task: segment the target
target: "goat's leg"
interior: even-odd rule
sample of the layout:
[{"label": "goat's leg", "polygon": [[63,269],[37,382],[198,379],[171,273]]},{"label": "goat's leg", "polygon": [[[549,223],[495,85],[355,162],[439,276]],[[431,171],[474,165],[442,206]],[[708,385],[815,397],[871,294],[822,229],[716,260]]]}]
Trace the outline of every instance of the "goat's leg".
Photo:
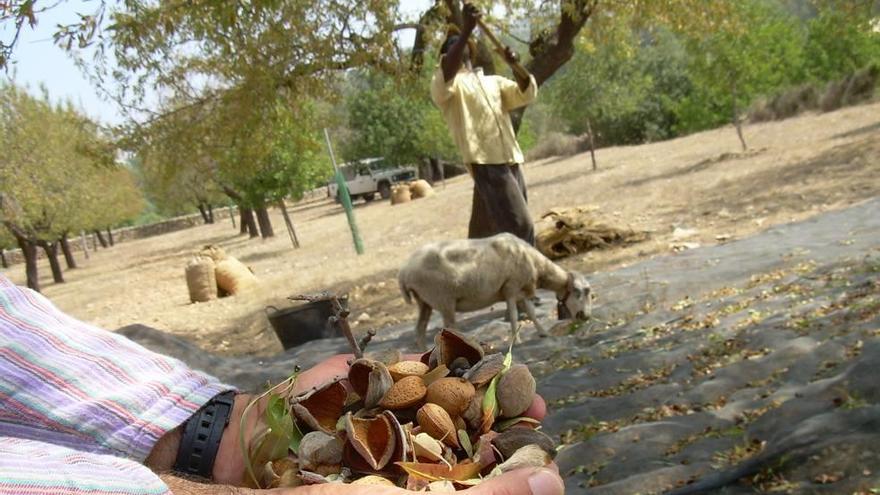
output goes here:
[{"label": "goat's leg", "polygon": [[511,329],[510,339],[516,339],[515,343],[519,343],[518,327],[519,325],[518,317],[517,300],[515,297],[508,297],[506,303],[507,303],[508,319],[510,323]]},{"label": "goat's leg", "polygon": [[418,302],[419,308],[419,314],[416,326],[416,347],[420,350],[425,350],[426,346],[425,340],[426,338],[426,332],[432,311],[432,308],[427,304],[421,301]]},{"label": "goat's leg", "polygon": [[438,308],[443,318],[443,323],[445,328],[454,329],[456,324],[456,313],[454,308]]},{"label": "goat's leg", "polygon": [[548,335],[546,331],[538,320],[535,313],[535,309],[533,304],[530,299],[526,298],[522,301],[524,301],[525,308],[528,315],[531,320],[536,328],[539,337],[545,337]]}]

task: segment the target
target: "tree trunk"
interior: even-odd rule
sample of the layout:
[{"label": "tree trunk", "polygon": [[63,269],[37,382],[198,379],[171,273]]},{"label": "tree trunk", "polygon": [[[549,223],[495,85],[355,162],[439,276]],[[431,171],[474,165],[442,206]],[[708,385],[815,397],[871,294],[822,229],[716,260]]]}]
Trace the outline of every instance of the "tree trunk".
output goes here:
[{"label": "tree trunk", "polygon": [[0,265],[1,263],[3,268],[9,268],[9,264],[7,259],[5,255],[5,249],[1,248],[0,249]]},{"label": "tree trunk", "polygon": [[59,242],[61,246],[62,250],[68,269],[74,269],[78,267],[72,253],[66,232],[61,238]]},{"label": "tree trunk", "polygon": [[53,277],[54,283],[64,283],[63,275],[57,254],[58,248],[57,242],[40,241],[38,244],[44,251],[49,262]]},{"label": "tree trunk", "polygon": [[264,205],[255,209],[256,216],[262,238],[274,237],[274,232],[269,216],[267,208]]},{"label": "tree trunk", "polygon": [[240,233],[244,234],[248,234],[250,238],[258,237],[259,233],[253,211],[252,209],[244,207],[239,207],[241,227]]},{"label": "tree trunk", "polygon": [[89,255],[89,251],[84,231],[80,230],[80,237],[83,255],[88,260],[90,256]]},{"label": "tree trunk", "polygon": [[27,284],[28,287],[38,292],[40,291],[40,287],[38,275],[37,260],[37,252],[34,243],[23,237],[16,235],[16,239],[25,259],[25,265]]},{"label": "tree trunk", "polygon": [[292,244],[294,248],[299,248],[300,246],[295,229],[288,212],[284,200],[280,200],[278,205],[281,210]]},{"label": "tree trunk", "polygon": [[739,115],[739,111],[737,103],[737,88],[736,83],[734,80],[731,87],[732,105],[732,120],[742,147],[742,151],[747,151],[747,145],[742,130],[742,123]]},{"label": "tree trunk", "polygon": [[208,222],[206,223],[213,224],[214,224],[214,217],[213,208],[211,204],[210,203],[206,203],[207,210],[208,214]]},{"label": "tree trunk", "polygon": [[232,206],[228,206],[228,210],[230,219],[231,220],[233,229],[235,229],[236,225],[234,213]]},{"label": "tree trunk", "polygon": [[595,171],[597,170],[597,163],[595,155],[595,147],[594,136],[591,125],[590,119],[586,120],[588,140],[589,144],[592,163],[592,170]]},{"label": "tree trunk", "polygon": [[208,215],[203,203],[199,202],[197,206],[200,213],[203,219],[204,224],[212,223],[209,220]]},{"label": "tree trunk", "polygon": [[102,248],[108,248],[108,245],[105,239],[100,230],[95,230],[94,233]]},{"label": "tree trunk", "polygon": [[110,246],[114,246],[115,244],[113,236],[112,230],[109,226],[106,230],[107,230],[108,237],[108,241]]}]

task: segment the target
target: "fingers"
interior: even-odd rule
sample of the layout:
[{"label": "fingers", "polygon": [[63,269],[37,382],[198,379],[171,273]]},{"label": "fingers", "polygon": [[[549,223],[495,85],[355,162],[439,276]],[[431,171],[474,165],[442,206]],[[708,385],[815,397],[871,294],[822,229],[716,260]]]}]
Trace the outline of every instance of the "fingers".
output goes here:
[{"label": "fingers", "polygon": [[[544,468],[527,468],[515,470],[484,482],[463,492],[469,495],[564,495],[564,484],[554,463]],[[405,495],[414,493],[400,488],[372,485],[359,485],[327,483],[318,485],[309,485],[296,488],[271,490],[267,492],[276,495]]]},{"label": "fingers", "polygon": [[537,420],[542,421],[546,415],[547,411],[546,403],[541,396],[536,394],[532,404],[526,411],[523,415]]},{"label": "fingers", "polygon": [[564,495],[564,484],[554,464],[543,468],[527,468],[515,470],[484,482],[466,491],[467,495]]},{"label": "fingers", "polygon": [[295,386],[294,393],[299,393],[314,387],[319,386],[337,377],[347,376],[349,367],[348,362],[354,357],[350,354],[336,355],[299,374]]}]

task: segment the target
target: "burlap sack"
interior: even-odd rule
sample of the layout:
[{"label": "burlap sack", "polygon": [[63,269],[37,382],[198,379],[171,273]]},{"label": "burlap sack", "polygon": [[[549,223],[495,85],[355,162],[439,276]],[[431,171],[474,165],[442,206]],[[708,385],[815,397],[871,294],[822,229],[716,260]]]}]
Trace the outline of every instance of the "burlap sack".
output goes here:
[{"label": "burlap sack", "polygon": [[421,179],[415,181],[410,184],[411,195],[413,199],[423,198],[433,196],[435,193],[432,187],[427,181]]},{"label": "burlap sack", "polygon": [[211,258],[203,257],[195,257],[189,262],[185,268],[185,273],[187,286],[191,302],[207,302],[217,297],[217,283],[215,275],[215,265]]},{"label": "burlap sack", "polygon": [[392,205],[408,202],[412,200],[410,187],[407,185],[397,185],[392,189],[391,202]]},{"label": "burlap sack", "polygon": [[214,245],[207,245],[202,248],[197,255],[198,256],[207,257],[213,260],[215,264],[227,258],[227,254],[225,252],[221,247]]},{"label": "burlap sack", "polygon": [[215,271],[217,287],[224,291],[230,295],[236,295],[254,286],[258,281],[249,268],[232,256],[228,256],[216,265]]}]

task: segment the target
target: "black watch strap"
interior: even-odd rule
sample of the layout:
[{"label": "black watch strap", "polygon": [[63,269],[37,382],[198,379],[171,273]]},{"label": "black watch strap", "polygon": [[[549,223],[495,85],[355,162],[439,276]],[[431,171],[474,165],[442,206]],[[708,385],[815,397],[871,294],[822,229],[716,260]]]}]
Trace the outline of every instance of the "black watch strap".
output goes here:
[{"label": "black watch strap", "polygon": [[195,475],[210,479],[223,432],[230,419],[234,402],[235,391],[228,391],[219,394],[214,397],[201,408],[186,422],[174,466],[174,470],[180,473]]}]

